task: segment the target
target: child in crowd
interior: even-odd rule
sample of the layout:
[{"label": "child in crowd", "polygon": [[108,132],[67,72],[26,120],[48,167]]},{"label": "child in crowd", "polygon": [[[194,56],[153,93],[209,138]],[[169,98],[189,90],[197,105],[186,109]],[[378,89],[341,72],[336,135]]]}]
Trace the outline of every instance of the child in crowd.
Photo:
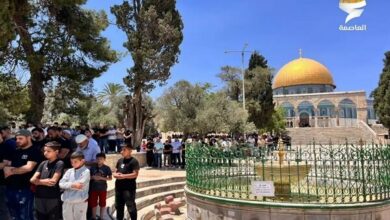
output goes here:
[{"label": "child in crowd", "polygon": [[63,220],[86,220],[87,209],[88,205],[88,196],[90,177],[90,171],[85,167],[84,162],[85,164],[84,156],[82,152],[76,151],[71,156],[71,164],[73,168],[67,170],[63,177],[60,181],[60,188],[64,189],[64,193],[62,194],[61,198],[63,202]]},{"label": "child in crowd", "polygon": [[124,214],[124,209],[125,203],[130,216],[131,220],[137,220],[137,212],[135,200],[136,192],[136,179],[138,175],[140,167],[139,168],[139,163],[132,155],[132,146],[128,144],[124,144],[121,149],[121,153],[123,158],[119,159],[116,165],[116,170],[113,174],[113,177],[116,178],[115,185],[115,204],[117,212],[117,220],[123,220]]},{"label": "child in crowd", "polygon": [[38,167],[30,182],[36,185],[35,197],[34,202],[34,206],[36,213],[36,220],[56,220],[61,219],[61,203],[60,198],[61,194],[60,189],[58,183],[63,173],[64,167],[64,163],[60,160],[58,158],[59,151],[61,147],[60,143],[53,141],[45,144],[43,149],[44,155],[47,160],[43,161]]},{"label": "child in crowd", "polygon": [[107,181],[112,179],[112,173],[110,167],[104,164],[106,157],[104,153],[100,153],[96,155],[97,161],[97,165],[90,168],[91,179],[90,188],[89,206],[92,210],[92,219],[96,219],[96,212],[97,206],[99,203],[100,211],[100,219],[103,219],[104,214],[106,205],[107,187]]}]

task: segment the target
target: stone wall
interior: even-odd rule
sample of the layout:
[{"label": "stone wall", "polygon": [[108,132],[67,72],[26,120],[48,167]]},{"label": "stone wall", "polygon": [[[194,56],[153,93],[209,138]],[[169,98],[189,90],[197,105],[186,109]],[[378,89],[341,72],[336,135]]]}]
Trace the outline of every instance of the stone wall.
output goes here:
[{"label": "stone wall", "polygon": [[340,205],[336,205],[332,207],[332,205],[319,207],[310,207],[310,203],[307,206],[295,204],[275,204],[261,205],[261,203],[255,204],[257,202],[242,202],[241,204],[227,199],[219,201],[203,197],[195,196],[186,189],[187,207],[187,219],[192,220],[390,220],[390,206],[389,202],[379,203],[375,205],[369,204],[357,204],[354,206],[340,208]]}]

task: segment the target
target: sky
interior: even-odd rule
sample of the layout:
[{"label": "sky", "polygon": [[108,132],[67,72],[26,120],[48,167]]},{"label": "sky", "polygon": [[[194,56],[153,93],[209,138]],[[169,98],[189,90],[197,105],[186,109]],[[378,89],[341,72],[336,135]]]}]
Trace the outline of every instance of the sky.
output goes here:
[{"label": "sky", "polygon": [[[221,67],[227,65],[241,67],[241,53],[223,53],[228,50],[242,50],[244,43],[248,44],[247,50],[256,50],[266,58],[270,67],[274,68],[276,72],[284,65],[299,57],[299,49],[303,49],[303,57],[313,59],[325,65],[331,72],[337,87],[335,91],[350,91],[365,90],[368,96],[377,85],[383,66],[384,53],[390,49],[390,16],[386,15],[390,6],[390,0],[367,0],[367,4],[362,15],[348,22],[347,26],[360,25],[366,25],[367,31],[340,31],[339,26],[344,24],[347,14],[339,8],[339,0],[288,0],[284,1],[266,0],[177,0],[177,7],[182,17],[184,25],[184,34],[179,61],[172,69],[170,78],[165,86],[154,89],[150,94],[155,99],[162,95],[165,90],[180,80],[187,80],[193,83],[200,83],[211,82],[217,89],[221,88],[221,82],[217,76]],[[132,66],[131,56],[126,56],[121,61],[112,65],[107,72],[95,80],[95,90],[100,91],[105,84],[111,82],[123,84],[123,77],[127,74],[126,69]],[[126,39],[124,33],[114,25],[110,25],[102,34],[110,40],[113,49],[124,52],[123,43]],[[107,11],[110,22],[115,23],[115,19],[109,10],[111,5],[120,4],[123,0],[89,0],[85,8]],[[245,65],[248,64],[250,54],[245,54]]]}]

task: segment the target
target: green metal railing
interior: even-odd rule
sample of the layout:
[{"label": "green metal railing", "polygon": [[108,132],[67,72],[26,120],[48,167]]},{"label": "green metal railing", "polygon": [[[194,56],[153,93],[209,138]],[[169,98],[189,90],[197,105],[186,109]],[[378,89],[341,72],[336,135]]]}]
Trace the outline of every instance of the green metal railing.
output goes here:
[{"label": "green metal railing", "polygon": [[[390,145],[355,145],[347,143],[343,145],[318,145],[314,144],[305,146],[293,147],[293,150],[287,151],[282,163],[278,162],[279,156],[277,151],[271,152],[263,148],[249,148],[239,147],[226,150],[198,145],[189,145],[186,154],[187,188],[193,192],[216,197],[252,201],[260,201],[290,203],[319,204],[349,204],[384,201],[390,198]],[[275,196],[270,197],[254,195],[251,189],[252,181],[272,181],[275,189]]]}]

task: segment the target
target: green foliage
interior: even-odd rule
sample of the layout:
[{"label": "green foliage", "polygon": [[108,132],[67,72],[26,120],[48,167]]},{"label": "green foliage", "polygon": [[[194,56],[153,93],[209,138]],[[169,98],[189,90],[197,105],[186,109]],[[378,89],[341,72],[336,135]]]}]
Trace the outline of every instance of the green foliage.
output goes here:
[{"label": "green foliage", "polygon": [[42,122],[47,123],[51,123],[55,121],[62,121],[62,119],[67,117],[71,117],[71,121],[68,121],[68,123],[77,124],[88,124],[88,113],[95,98],[92,93],[92,83],[89,84],[83,87],[83,88],[80,92],[76,92],[76,90],[69,90],[68,88],[73,86],[70,83],[69,86],[65,86],[65,84],[59,87],[52,87],[46,90],[46,95],[44,107],[43,114]]},{"label": "green foliage", "polygon": [[114,83],[107,83],[103,89],[103,90],[98,93],[97,97],[100,102],[106,105],[110,105],[112,107],[115,105],[120,104],[118,100],[122,98],[120,97],[124,97],[126,93],[124,88],[122,85]]},{"label": "green foliage", "polygon": [[28,95],[28,90],[27,86],[23,85],[14,75],[4,74],[0,74],[0,110],[1,108],[0,117],[0,121],[3,121],[3,123],[9,120],[14,120],[19,116],[25,114],[29,108],[30,102]]},{"label": "green foliage", "polygon": [[198,109],[203,107],[208,87],[197,84],[193,85],[187,81],[182,80],[177,82],[171,87],[158,99],[157,104],[158,111],[160,120],[162,120],[161,125],[162,130],[167,131],[182,131],[185,133],[193,132],[193,126],[195,122],[197,115]]},{"label": "green foliage", "polygon": [[272,131],[277,134],[283,133],[286,130],[285,125],[286,125],[285,118],[285,110],[282,108],[277,108],[274,112],[272,116],[272,122],[270,127],[269,128],[270,131]]},{"label": "green foliage", "polygon": [[254,123],[258,129],[267,129],[271,127],[272,123],[272,119],[274,112],[274,108],[272,88],[272,75],[270,69],[266,69],[258,67],[248,72],[253,78],[249,81],[248,79],[246,82],[246,86],[247,108],[249,115],[248,121]]},{"label": "green foliage", "polygon": [[140,88],[144,92],[148,92],[155,88],[156,84],[163,85],[170,75],[170,69],[178,60],[178,56],[180,52],[179,46],[183,39],[182,31],[183,25],[180,15],[176,8],[176,0],[136,0],[131,5],[128,1],[124,1],[121,5],[116,5],[111,7],[111,11],[115,16],[118,27],[125,32],[128,38],[124,45],[132,55],[134,66],[128,70],[128,75],[124,81],[132,93]]},{"label": "green foliage", "polygon": [[85,0],[77,0],[67,1],[59,0],[37,1],[18,1],[4,0],[0,12],[0,71],[6,73],[14,73],[22,71],[29,72],[30,77],[29,81],[30,87],[29,95],[32,103],[27,116],[29,121],[36,122],[41,121],[46,94],[44,90],[53,88],[70,100],[84,89],[85,85],[91,83],[93,79],[99,76],[106,71],[109,65],[117,60],[116,52],[110,49],[108,40],[99,34],[108,26],[106,13],[88,10],[83,7]]},{"label": "green foliage", "polygon": [[97,101],[93,102],[90,110],[88,116],[88,121],[91,126],[110,125],[116,125],[119,123],[118,119],[115,114],[115,113],[110,111],[110,107],[106,106],[101,103]]},{"label": "green foliage", "polygon": [[382,71],[378,85],[378,87],[373,91],[371,95],[374,99],[374,107],[375,111],[379,118],[380,123],[382,123],[385,127],[389,128],[389,133],[390,131],[390,51],[389,51],[385,53],[384,66],[383,71]]},{"label": "green foliage", "polygon": [[91,103],[91,107],[88,111],[87,116],[88,114],[88,122],[94,126],[105,125],[112,125],[123,126],[124,122],[124,107],[126,95],[126,91],[125,91],[123,86],[119,84],[111,83],[107,83],[101,91],[97,93],[97,98]]},{"label": "green foliage", "polygon": [[233,67],[229,66],[225,66],[221,68],[221,72],[217,75],[226,85],[224,89],[231,100],[239,101],[241,96],[242,96],[242,83],[241,70],[238,68]]},{"label": "green foliage", "polygon": [[224,92],[211,93],[209,90],[210,86],[209,84],[203,85],[197,84],[193,85],[187,81],[180,81],[168,89],[158,100],[157,108],[159,124],[163,131],[183,131],[185,134],[197,132],[202,134],[206,134],[210,132],[216,132],[237,133],[244,132],[248,127],[246,122],[247,118],[247,112],[243,110],[238,102],[230,100]]},{"label": "green foliage", "polygon": [[216,93],[212,93],[208,95],[205,101],[204,108],[199,109],[196,120],[196,131],[202,134],[206,134],[212,132],[235,133],[240,133],[244,132],[246,128],[247,114],[238,102],[229,100],[225,93],[221,92]]},{"label": "green foliage", "polygon": [[261,55],[256,51],[251,55],[249,62],[249,65],[248,70],[252,70],[256,68],[256,67],[260,67],[266,69],[268,68],[267,60]]},{"label": "green foliage", "polygon": [[178,56],[180,52],[180,45],[183,39],[182,29],[183,25],[180,14],[176,8],[176,0],[134,0],[131,5],[128,1],[123,1],[122,5],[115,5],[111,8],[111,12],[115,15],[117,26],[127,35],[127,40],[123,45],[131,54],[134,66],[127,70],[128,74],[123,80],[131,93],[126,100],[126,119],[128,127],[134,131],[132,141],[134,146],[139,146],[142,138],[146,121],[151,119],[152,109],[147,109],[145,104],[144,106],[143,95],[149,92],[158,85],[163,85],[170,76],[170,70],[173,65],[178,62]]}]

